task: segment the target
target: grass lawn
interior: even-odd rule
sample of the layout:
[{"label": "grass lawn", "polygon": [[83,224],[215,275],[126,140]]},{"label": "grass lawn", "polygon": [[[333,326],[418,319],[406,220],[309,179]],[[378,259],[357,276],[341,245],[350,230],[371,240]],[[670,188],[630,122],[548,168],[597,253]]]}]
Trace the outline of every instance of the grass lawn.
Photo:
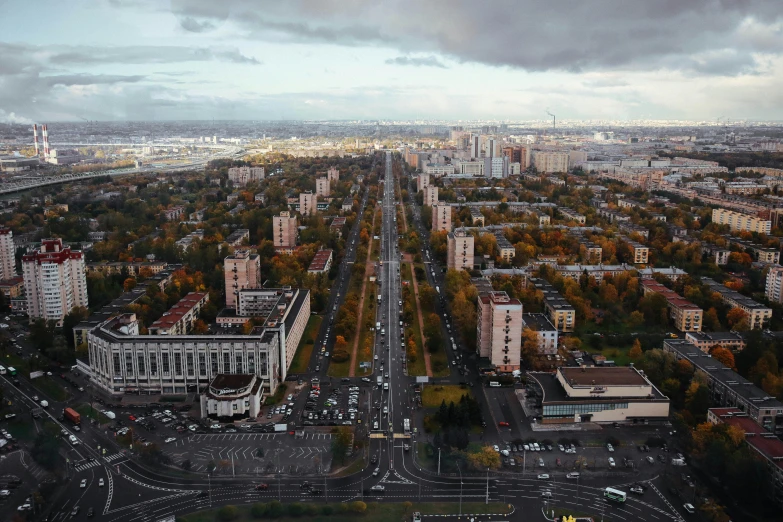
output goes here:
[{"label": "grass lawn", "polygon": [[290,367],[287,373],[292,374],[306,373],[314,346],[314,342],[320,328],[323,318],[322,316],[315,315],[311,315],[309,319]]},{"label": "grass lawn", "polygon": [[587,343],[583,343],[582,348],[583,350],[593,354],[599,354],[605,356],[609,360],[614,360],[617,366],[625,366],[634,361],[627,355],[631,348],[631,346],[622,347],[606,346],[600,349],[596,350],[590,347]]},{"label": "grass lawn", "polygon": [[264,404],[268,406],[277,404],[282,401],[286,394],[287,388],[284,384],[280,384],[277,388],[274,395],[268,396],[266,398]]},{"label": "grass lawn", "polygon": [[[11,434],[15,438],[20,441],[31,442],[35,439],[36,432],[34,428],[34,423],[30,421],[29,412],[25,413],[18,413],[16,418],[12,422],[8,423],[4,426]],[[10,409],[6,408],[3,413],[6,414],[10,413]]]},{"label": "grass lawn", "polygon": [[334,476],[340,477],[344,477],[364,470],[365,464],[362,451],[360,450],[356,456],[353,462],[352,462],[338,473]]},{"label": "grass lawn", "polygon": [[55,377],[44,376],[33,380],[31,382],[35,388],[39,390],[45,397],[55,401],[61,402],[66,400],[70,395],[68,391],[59,383]]},{"label": "grass lawn", "polygon": [[74,409],[83,416],[97,420],[101,424],[107,424],[111,422],[109,418],[98,411],[97,407],[97,403],[95,408],[91,407],[89,403],[84,403],[75,407]]},{"label": "grass lawn", "polygon": [[[408,505],[404,503],[386,503],[366,502],[366,510],[362,513],[341,512],[347,505],[340,503],[325,504],[308,502],[300,504],[305,506],[310,511],[296,517],[284,515],[273,519],[279,522],[292,522],[298,520],[306,519],[312,522],[342,522],[346,520],[371,520],[375,522],[400,522],[409,520],[413,512],[418,511],[426,515],[455,515],[459,513],[460,506],[458,502],[446,503],[419,503],[413,502]],[[462,510],[463,514],[507,514],[512,511],[508,504],[494,502],[486,505],[482,502],[462,502]],[[176,517],[181,522],[214,522],[219,520],[218,515],[219,509],[212,509]],[[236,522],[248,522],[256,519],[251,516],[251,505],[235,505],[237,517],[232,520]],[[285,513],[290,504],[284,504],[282,508]],[[323,514],[325,510],[333,514]]]},{"label": "grass lawn", "polygon": [[362,368],[361,363],[371,362],[373,359],[373,353],[371,349],[368,354],[364,349],[367,339],[372,340],[374,334],[367,328],[368,319],[374,328],[377,302],[377,292],[379,288],[377,284],[368,280],[366,284],[362,315],[362,320],[359,326],[359,340],[357,358],[357,364],[355,370],[356,375],[360,376],[369,374],[372,370],[372,367]]},{"label": "grass lawn", "polygon": [[432,385],[428,384],[423,386],[422,394],[422,405],[426,408],[439,408],[444,399],[448,405],[449,402],[459,403],[460,398],[464,395],[472,396],[471,388],[458,385]]}]

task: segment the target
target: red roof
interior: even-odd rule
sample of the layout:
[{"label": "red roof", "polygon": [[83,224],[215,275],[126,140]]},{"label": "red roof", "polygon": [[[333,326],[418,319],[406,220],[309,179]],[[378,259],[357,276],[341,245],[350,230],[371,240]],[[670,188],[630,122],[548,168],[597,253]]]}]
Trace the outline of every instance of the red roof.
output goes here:
[{"label": "red roof", "polygon": [[208,294],[203,292],[191,292],[184,297],[168,311],[151,325],[150,328],[169,329],[178,322],[198,304]]},{"label": "red roof", "polygon": [[723,423],[738,427],[744,431],[746,435],[746,443],[781,469],[783,469],[783,442],[772,433],[751,419],[747,414],[736,408],[714,408],[709,411],[717,416]]}]

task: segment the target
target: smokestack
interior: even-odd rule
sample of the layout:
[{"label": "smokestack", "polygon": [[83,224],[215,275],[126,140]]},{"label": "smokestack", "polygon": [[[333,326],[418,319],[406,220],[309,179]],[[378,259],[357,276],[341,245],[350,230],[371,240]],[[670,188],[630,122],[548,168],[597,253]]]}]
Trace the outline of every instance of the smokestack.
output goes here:
[{"label": "smokestack", "polygon": [[44,152],[44,158],[48,160],[50,152],[49,146],[48,135],[47,125],[43,123],[42,128],[42,133]]},{"label": "smokestack", "polygon": [[37,124],[33,124],[34,138],[34,145],[36,157],[40,155],[39,149],[38,132],[38,128]]}]

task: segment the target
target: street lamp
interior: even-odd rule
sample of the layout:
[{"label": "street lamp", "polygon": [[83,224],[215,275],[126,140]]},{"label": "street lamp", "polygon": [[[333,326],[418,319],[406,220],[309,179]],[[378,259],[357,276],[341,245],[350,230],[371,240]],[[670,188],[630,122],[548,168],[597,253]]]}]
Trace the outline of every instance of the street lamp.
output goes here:
[{"label": "street lamp", "polygon": [[457,463],[457,467],[460,475],[460,487],[459,508],[459,515],[461,518],[462,514],[462,500],[463,486],[463,482],[461,472],[458,461]]}]

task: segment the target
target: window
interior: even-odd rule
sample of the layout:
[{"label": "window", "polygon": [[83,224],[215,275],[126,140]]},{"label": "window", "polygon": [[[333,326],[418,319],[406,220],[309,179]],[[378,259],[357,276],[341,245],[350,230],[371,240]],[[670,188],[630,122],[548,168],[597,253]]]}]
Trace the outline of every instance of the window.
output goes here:
[{"label": "window", "polygon": [[269,372],[268,369],[267,353],[263,351],[259,353],[260,362],[259,360],[260,370],[259,374],[263,376],[264,375],[268,375]]},{"label": "window", "polygon": [[226,351],[223,355],[223,373],[231,373],[230,364],[230,354]]},{"label": "window", "polygon": [[193,376],[194,374],[194,362],[193,353],[186,353],[187,375],[189,376]]},{"label": "window", "polygon": [[211,360],[211,375],[213,376],[219,373],[218,364],[218,355],[215,351],[210,354]]},{"label": "window", "polygon": [[114,353],[113,356],[113,371],[115,375],[120,375],[121,373],[121,369],[120,356],[118,353]]},{"label": "window", "polygon": [[206,376],[206,354],[200,353],[198,354],[199,364],[199,375],[202,376]]},{"label": "window", "polygon": [[182,375],[182,354],[178,352],[174,352],[174,366],[175,374],[178,375]]},{"label": "window", "polygon": [[137,366],[138,374],[141,375],[145,375],[146,373],[144,354],[138,354],[137,357]]},{"label": "window", "polygon": [[169,376],[170,374],[170,355],[168,352],[164,352],[163,354],[162,352],[162,357],[163,375],[165,376]]},{"label": "window", "polygon": [[237,411],[238,409],[237,405],[235,404],[233,404],[233,411]]},{"label": "window", "polygon": [[235,360],[236,364],[235,369],[235,373],[240,374],[244,373],[243,370],[243,357],[241,353],[237,353],[236,355],[235,353]]},{"label": "window", "polygon": [[156,376],[158,375],[158,371],[157,354],[155,353],[151,353],[149,354],[150,364],[150,375],[152,376]]},{"label": "window", "polygon": [[125,356],[126,375],[128,376],[132,376],[134,372],[133,371],[133,367],[132,354],[130,353],[126,353]]},{"label": "window", "polygon": [[247,354],[248,360],[248,373],[253,374],[254,374],[256,370],[255,365],[255,354],[251,352]]}]

